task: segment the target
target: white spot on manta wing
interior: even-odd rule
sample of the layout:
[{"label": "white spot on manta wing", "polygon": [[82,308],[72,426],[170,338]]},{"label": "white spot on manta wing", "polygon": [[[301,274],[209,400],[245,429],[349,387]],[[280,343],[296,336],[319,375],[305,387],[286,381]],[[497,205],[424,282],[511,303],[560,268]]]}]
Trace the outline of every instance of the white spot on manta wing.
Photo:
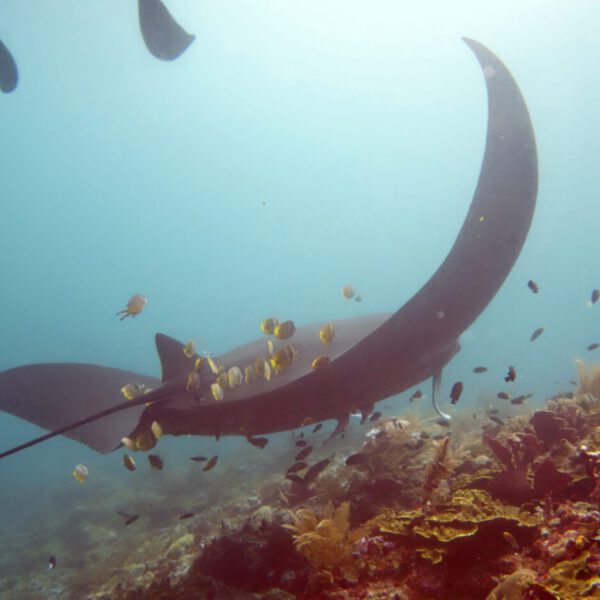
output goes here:
[{"label": "white spot on manta wing", "polygon": [[436,313],[437,320],[438,319],[442,319],[446,316],[445,315],[444,311],[440,310],[439,309]]},{"label": "white spot on manta wing", "polygon": [[485,78],[487,79],[491,79],[495,77],[496,73],[495,69],[491,66],[490,65],[486,65],[483,69],[483,73]]}]

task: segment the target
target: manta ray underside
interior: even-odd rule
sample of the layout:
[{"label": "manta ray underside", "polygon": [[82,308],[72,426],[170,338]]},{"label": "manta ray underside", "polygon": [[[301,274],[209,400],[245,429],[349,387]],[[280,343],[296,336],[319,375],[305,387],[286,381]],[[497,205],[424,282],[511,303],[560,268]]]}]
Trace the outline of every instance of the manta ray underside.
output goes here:
[{"label": "manta ray underside", "polygon": [[[343,425],[351,411],[359,409],[367,416],[375,403],[432,377],[438,381],[441,370],[459,349],[458,339],[490,302],[511,270],[524,244],[533,216],[537,191],[537,156],[533,130],[525,102],[510,72],[492,52],[476,41],[464,39],[481,65],[488,96],[488,120],[485,151],[473,200],[454,245],[438,270],[415,296],[394,313],[336,321],[335,339],[325,348],[318,337],[323,323],[301,326],[289,340],[273,340],[276,353],[290,343],[296,353],[291,365],[269,378],[254,375],[240,385],[225,390],[223,399],[215,401],[210,388],[217,378],[205,360],[198,368],[195,356],[187,358],[181,343],[159,333],[155,338],[162,365],[162,380],[101,366],[66,363],[29,365],[0,372],[0,408],[51,431],[47,434],[0,454],[0,459],[61,433],[104,453],[118,448],[124,436],[134,440],[140,447],[155,443],[152,424],[158,423],[164,434],[235,435],[251,436],[290,429],[335,417]],[[236,365],[242,370],[268,358],[264,337],[214,359],[225,371]],[[124,401],[120,388],[133,381],[153,389],[130,401]],[[316,370],[310,367],[315,357],[325,354],[330,358],[328,365]]]}]

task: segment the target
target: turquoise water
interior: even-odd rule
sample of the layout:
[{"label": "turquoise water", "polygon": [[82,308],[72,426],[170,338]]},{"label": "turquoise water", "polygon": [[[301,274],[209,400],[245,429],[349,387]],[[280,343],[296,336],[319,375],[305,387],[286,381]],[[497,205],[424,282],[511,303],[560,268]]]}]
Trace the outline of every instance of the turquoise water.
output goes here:
[{"label": "turquoise water", "polygon": [[[159,331],[218,354],[258,336],[261,319],[275,315],[301,323],[395,310],[418,290],[442,261],[460,228],[477,180],[485,139],[486,103],[480,69],[460,36],[476,38],[498,54],[512,71],[528,103],[537,138],[540,166],[540,188],[533,226],[521,256],[500,293],[463,338],[463,350],[445,370],[445,396],[456,379],[465,380],[464,410],[482,393],[496,393],[509,363],[517,368],[519,391],[541,399],[570,387],[575,357],[591,357],[585,347],[600,338],[598,306],[586,307],[592,289],[600,286],[596,245],[598,213],[597,169],[600,83],[596,80],[600,7],[597,2],[424,2],[406,7],[397,2],[317,1],[287,3],[241,0],[226,2],[171,1],[167,4],[179,22],[198,37],[185,54],[173,63],[160,63],[147,52],[139,33],[135,1],[18,1],[0,5],[0,35],[20,66],[18,90],[0,98],[2,186],[0,230],[0,369],[36,362],[89,362],[159,375],[152,337]],[[29,524],[48,508],[44,491],[72,485],[74,501],[103,501],[69,479],[75,463],[122,479],[118,456],[101,456],[70,440],[56,439],[0,462],[2,522],[19,522]],[[0,414],[1,450],[40,434],[40,429],[8,415]],[[148,295],[148,304],[142,316],[121,322],[115,316],[134,292]],[[210,446],[214,441],[168,440],[173,454]],[[363,297],[362,304],[345,302],[338,290],[351,282]],[[483,363],[495,374],[476,377],[469,372]],[[525,285],[531,277],[541,286],[539,295],[532,295]],[[540,325],[547,330],[533,345],[528,336]],[[10,547],[16,533],[9,528],[2,548]],[[409,392],[392,405],[400,415]]]}]

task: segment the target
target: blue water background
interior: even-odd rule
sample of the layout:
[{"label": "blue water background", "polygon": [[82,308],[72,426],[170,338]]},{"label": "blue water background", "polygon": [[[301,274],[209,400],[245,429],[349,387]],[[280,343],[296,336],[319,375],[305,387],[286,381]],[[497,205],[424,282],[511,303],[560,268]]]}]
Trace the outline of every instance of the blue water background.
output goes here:
[{"label": "blue water background", "polygon": [[[598,68],[600,5],[593,1],[520,2],[448,2],[336,1],[274,2],[242,0],[211,2],[172,0],[167,4],[178,21],[198,38],[175,63],[158,62],[146,50],[139,35],[136,1],[10,1],[0,4],[0,36],[13,53],[21,70],[18,89],[1,97],[0,369],[36,362],[70,361],[97,363],[155,375],[160,371],[152,339],[158,330],[217,354],[259,336],[259,322],[270,315],[293,319],[297,324],[396,310],[420,288],[443,260],[460,227],[475,188],[485,140],[486,98],[480,67],[460,36],[474,37],[498,54],[514,74],[528,103],[537,136],[540,165],[538,206],[530,235],[516,266],[494,301],[464,336],[463,350],[444,371],[444,396],[457,378],[466,382],[459,410],[467,411],[478,396],[501,390],[507,365],[514,365],[519,375],[515,393],[533,392],[537,401],[570,387],[576,356],[591,357],[585,346],[600,339],[600,305],[586,307],[592,289],[600,286],[598,266],[598,142],[600,127]],[[69,440],[57,439],[0,462],[0,477],[11,492],[0,497],[4,521],[12,520],[15,501],[23,507],[44,503],[45,489],[72,484],[74,503],[83,492],[69,476],[76,462],[121,478],[120,455],[101,456]],[[0,445],[3,450],[40,434],[41,430],[12,416],[0,414]],[[115,315],[133,293],[145,293],[150,301],[141,317],[120,322]],[[172,452],[213,448],[214,440],[165,440]],[[339,288],[351,282],[363,297],[362,304],[344,301]],[[490,366],[490,374],[476,377],[470,371],[477,364]],[[409,393],[388,405],[401,415]],[[535,343],[528,342],[531,332],[541,325],[547,330]],[[533,277],[541,291],[534,296],[525,285]]]}]

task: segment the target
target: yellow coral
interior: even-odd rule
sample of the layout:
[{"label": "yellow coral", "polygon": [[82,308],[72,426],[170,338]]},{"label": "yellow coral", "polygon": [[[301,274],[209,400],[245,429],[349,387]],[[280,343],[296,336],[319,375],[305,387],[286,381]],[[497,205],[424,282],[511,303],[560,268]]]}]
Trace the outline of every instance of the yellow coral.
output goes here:
[{"label": "yellow coral", "polygon": [[282,525],[294,533],[294,542],[297,550],[305,556],[317,571],[329,571],[335,568],[339,569],[346,577],[354,578],[356,569],[357,568],[352,557],[352,542],[354,537],[350,535],[349,516],[350,502],[343,502],[336,510],[330,502],[325,510],[321,521],[314,512],[308,509],[302,509],[295,511],[289,511],[294,523]]},{"label": "yellow coral", "polygon": [[545,588],[560,595],[561,598],[598,597],[593,594],[600,592],[600,577],[594,575],[588,568],[587,561],[590,557],[590,552],[585,552],[573,560],[560,562],[551,569],[545,582]]}]

